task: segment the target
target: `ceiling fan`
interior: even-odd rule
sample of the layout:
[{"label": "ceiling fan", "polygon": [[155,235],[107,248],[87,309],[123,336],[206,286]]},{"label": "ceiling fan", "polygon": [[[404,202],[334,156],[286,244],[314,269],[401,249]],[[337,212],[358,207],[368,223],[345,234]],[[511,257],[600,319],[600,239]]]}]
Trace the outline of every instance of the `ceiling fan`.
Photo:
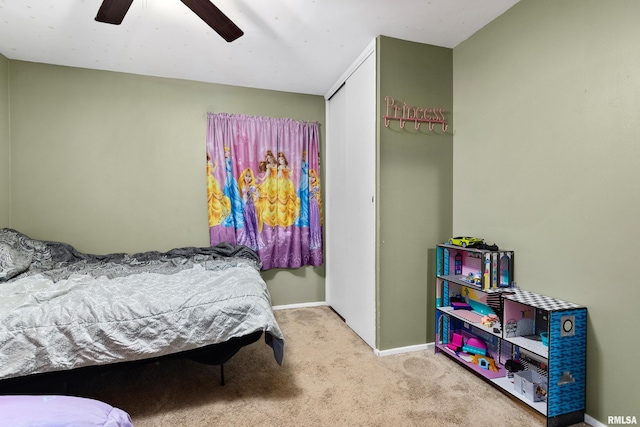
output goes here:
[{"label": "ceiling fan", "polygon": [[[235,40],[244,34],[242,30],[221,11],[213,4],[208,0],[180,0],[206,23],[228,42]],[[117,25],[121,24],[133,0],[103,0],[101,5],[95,18],[96,21],[106,23]]]}]

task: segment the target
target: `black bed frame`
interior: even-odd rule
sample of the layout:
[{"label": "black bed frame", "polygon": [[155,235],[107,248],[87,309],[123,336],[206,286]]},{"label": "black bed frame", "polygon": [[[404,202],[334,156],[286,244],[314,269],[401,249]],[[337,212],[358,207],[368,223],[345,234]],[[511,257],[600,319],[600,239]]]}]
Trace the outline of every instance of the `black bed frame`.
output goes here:
[{"label": "black bed frame", "polygon": [[210,365],[220,365],[221,386],[225,386],[224,371],[224,364],[234,356],[240,349],[257,341],[262,335],[262,331],[257,331],[244,336],[233,338],[225,342],[211,345],[195,349],[148,359],[120,362],[103,365],[88,366],[64,371],[56,371],[0,380],[0,394],[69,394],[69,383],[90,373],[109,371],[136,364],[156,362],[169,359],[189,359],[199,363]]}]

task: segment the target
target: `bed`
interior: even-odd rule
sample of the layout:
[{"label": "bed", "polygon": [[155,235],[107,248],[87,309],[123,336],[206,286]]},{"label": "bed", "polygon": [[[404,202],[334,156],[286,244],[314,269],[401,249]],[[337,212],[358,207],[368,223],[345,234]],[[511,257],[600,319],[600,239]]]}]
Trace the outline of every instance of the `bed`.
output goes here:
[{"label": "bed", "polygon": [[264,334],[265,343],[272,348],[276,362],[282,366],[284,354],[284,338],[272,310],[269,292],[260,274],[260,260],[254,252],[246,246],[225,244],[203,248],[190,247],[173,249],[167,252],[147,252],[131,255],[123,253],[96,255],[84,253],[65,243],[32,239],[16,230],[5,228],[0,230],[0,383],[6,380],[87,367],[145,360],[180,355],[202,362],[221,366],[242,347],[256,341]]}]

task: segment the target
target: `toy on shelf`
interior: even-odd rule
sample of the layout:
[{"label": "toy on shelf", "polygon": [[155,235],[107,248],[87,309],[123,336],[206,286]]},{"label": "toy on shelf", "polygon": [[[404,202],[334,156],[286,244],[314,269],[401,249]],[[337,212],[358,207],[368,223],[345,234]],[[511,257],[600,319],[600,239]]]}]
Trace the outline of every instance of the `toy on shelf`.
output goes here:
[{"label": "toy on shelf", "polygon": [[481,323],[485,326],[491,328],[494,324],[498,323],[498,316],[494,314],[490,314],[486,315],[481,318]]},{"label": "toy on shelf", "polygon": [[482,277],[480,272],[471,272],[467,274],[467,276],[463,279],[467,282],[476,285],[480,286],[482,283]]},{"label": "toy on shelf", "polygon": [[487,347],[485,343],[480,339],[473,337],[468,339],[463,347],[462,346],[463,351],[471,354],[475,354],[485,356],[487,355]]},{"label": "toy on shelf", "polygon": [[498,251],[499,249],[498,245],[494,244],[487,244],[482,238],[478,238],[465,236],[451,237],[446,243],[456,246],[460,246],[464,248],[472,248],[488,250],[493,251]]},{"label": "toy on shelf", "polygon": [[513,359],[508,359],[505,364],[505,368],[507,372],[507,378],[513,378],[515,373],[521,371],[525,369],[524,365],[519,360]]},{"label": "toy on shelf", "polygon": [[494,359],[487,356],[483,356],[475,353],[472,357],[472,363],[473,363],[481,367],[481,368],[495,372],[499,372],[499,368],[496,365]]},{"label": "toy on shelf", "polygon": [[477,245],[484,243],[484,239],[472,237],[462,236],[457,237],[453,237],[449,239],[448,243],[452,245],[459,246],[464,247],[462,248],[469,247],[474,247]]},{"label": "toy on shelf", "polygon": [[543,345],[548,346],[549,342],[549,333],[547,332],[543,332],[539,334]]},{"label": "toy on shelf", "polygon": [[463,336],[459,334],[453,332],[451,342],[447,343],[447,347],[457,353],[461,351],[462,351],[463,343]]},{"label": "toy on shelf", "polygon": [[540,386],[539,385],[536,389],[536,396],[540,396],[542,399],[542,397],[546,397],[547,393],[547,391],[543,388]]},{"label": "toy on shelf", "polygon": [[[456,333],[452,333],[451,339],[447,346],[448,348],[458,355],[458,353],[463,352],[480,357],[476,360],[481,360],[481,358],[493,360],[488,357],[488,352],[486,343],[481,339],[474,337],[467,338],[465,343],[465,338],[463,335]],[[481,364],[471,358],[472,363]],[[481,363],[489,364],[489,360],[487,360]]]},{"label": "toy on shelf", "polygon": [[526,370],[515,373],[514,378],[514,389],[516,393],[521,395],[533,402],[543,401],[547,395],[547,379],[545,376],[541,375],[535,371]]},{"label": "toy on shelf", "polygon": [[471,305],[465,302],[457,302],[453,301],[455,302],[451,302],[451,307],[455,310],[472,310],[472,309]]}]

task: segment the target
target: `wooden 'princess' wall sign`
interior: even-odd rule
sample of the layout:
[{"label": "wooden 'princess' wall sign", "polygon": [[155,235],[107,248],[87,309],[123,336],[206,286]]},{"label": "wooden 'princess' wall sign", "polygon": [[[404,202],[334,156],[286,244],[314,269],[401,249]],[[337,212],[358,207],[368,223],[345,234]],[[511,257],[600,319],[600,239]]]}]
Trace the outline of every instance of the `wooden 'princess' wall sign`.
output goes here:
[{"label": "wooden 'princess' wall sign", "polygon": [[448,128],[444,114],[444,108],[432,107],[416,107],[408,105],[405,101],[400,105],[390,96],[385,96],[386,106],[386,113],[384,117],[384,124],[388,128],[390,120],[399,120],[400,128],[404,128],[406,121],[413,121],[415,130],[419,130],[421,123],[428,123],[428,130],[433,131],[435,124],[440,124],[443,132],[446,132]]}]

